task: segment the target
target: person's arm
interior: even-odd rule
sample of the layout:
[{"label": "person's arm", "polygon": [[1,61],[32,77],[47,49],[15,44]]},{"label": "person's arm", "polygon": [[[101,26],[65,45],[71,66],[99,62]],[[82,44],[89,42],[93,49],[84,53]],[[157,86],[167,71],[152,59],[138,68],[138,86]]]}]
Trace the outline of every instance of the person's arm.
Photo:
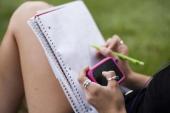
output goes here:
[{"label": "person's arm", "polygon": [[[85,91],[88,102],[94,106],[99,112],[100,113],[126,113],[125,105],[123,96],[120,90],[119,85],[113,78],[114,78],[115,74],[113,71],[105,72],[101,73],[107,78],[108,82],[107,86],[102,86],[96,83],[92,82],[86,83],[88,79],[86,76],[86,71],[89,69],[84,69],[80,74],[79,82],[83,87]],[[137,89],[145,87],[148,83],[151,77],[141,74],[134,72],[130,67],[126,61],[123,61],[117,58],[116,57],[117,56],[112,56],[111,51],[113,51],[113,50],[127,55],[128,51],[127,47],[121,40],[118,36],[114,36],[114,37],[108,40],[104,46],[103,45],[99,51],[102,55],[107,56],[111,56],[116,58],[118,64],[121,69],[126,76],[126,78],[123,84],[129,88],[133,89]],[[87,83],[86,84],[86,85],[83,84]]]},{"label": "person's arm", "polygon": [[[108,39],[106,43],[100,48],[99,52],[100,53],[105,56],[111,56],[117,59],[118,62],[117,62],[119,66],[123,72],[125,74],[126,78],[123,84],[124,85],[129,88],[132,89],[137,89],[145,87],[149,82],[151,77],[149,77],[149,76],[138,73],[132,70],[127,61],[120,60],[118,57],[112,55],[111,52],[114,51],[127,55],[128,53],[128,47],[123,42],[117,35],[114,35],[112,38]],[[99,55],[101,54],[97,54]]]},{"label": "person's arm", "polygon": [[[99,113],[126,113],[125,105],[124,100],[124,98],[121,92],[118,83],[113,79],[109,79],[111,78],[115,76],[115,75],[114,71],[104,72],[102,73],[106,78],[108,81],[108,85],[106,86],[102,86],[96,83],[92,82],[90,82],[86,76],[86,71],[87,73],[88,68],[87,68],[81,72],[79,77],[79,81],[83,88],[85,92],[87,101],[96,108]],[[87,82],[89,82],[88,85],[87,84]],[[85,83],[86,85],[84,85]]]},{"label": "person's arm", "polygon": [[151,79],[151,77],[146,75],[142,74],[132,71],[129,73],[131,75],[127,75],[126,81],[125,81],[124,85],[129,88],[133,89],[137,89],[147,87],[147,86]]}]

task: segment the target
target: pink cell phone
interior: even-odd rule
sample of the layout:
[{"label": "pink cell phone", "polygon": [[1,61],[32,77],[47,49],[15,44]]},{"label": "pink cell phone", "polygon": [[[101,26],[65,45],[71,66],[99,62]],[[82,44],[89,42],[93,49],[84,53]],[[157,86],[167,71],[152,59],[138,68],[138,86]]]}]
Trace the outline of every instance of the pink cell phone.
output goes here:
[{"label": "pink cell phone", "polygon": [[87,71],[87,77],[92,81],[100,84],[106,86],[108,81],[106,79],[102,74],[103,71],[114,71],[117,77],[115,80],[119,83],[121,83],[125,78],[125,76],[121,70],[118,66],[115,59],[111,57],[107,57],[105,58],[99,62]]}]

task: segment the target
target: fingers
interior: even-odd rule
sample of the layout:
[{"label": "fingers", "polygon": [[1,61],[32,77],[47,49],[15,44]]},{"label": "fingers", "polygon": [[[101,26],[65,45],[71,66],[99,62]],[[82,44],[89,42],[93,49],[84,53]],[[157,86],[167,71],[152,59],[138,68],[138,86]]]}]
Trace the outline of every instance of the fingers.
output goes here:
[{"label": "fingers", "polygon": [[81,85],[82,85],[85,80],[87,79],[86,74],[89,69],[89,67],[84,68],[81,72],[80,72],[78,80]]},{"label": "fingers", "polygon": [[[87,72],[89,68],[88,67],[86,68],[80,72],[80,74],[78,80],[82,87],[87,91],[91,93],[97,92],[95,91],[98,90],[100,86],[100,85],[90,81],[86,76],[86,72]],[[117,87],[117,82],[114,80],[118,79],[116,77],[118,76],[116,76],[114,71],[107,71],[109,72],[104,71],[103,73],[102,71],[103,76],[106,77],[107,81],[108,79],[108,85],[107,86],[112,89],[116,87]]]},{"label": "fingers", "polygon": [[116,49],[116,48],[120,43],[121,40],[119,36],[118,35],[114,35],[112,38],[108,39],[106,43],[106,47],[112,50]]},{"label": "fingers", "polygon": [[[100,89],[99,86],[96,86],[98,85],[92,82],[86,82],[90,80],[86,77],[86,73],[88,69],[89,68],[85,68],[85,69],[81,71],[79,76],[78,80],[80,84],[85,91],[86,98],[89,103],[93,105],[94,103],[94,99],[96,96],[97,94],[98,96],[99,90]],[[87,87],[85,87],[85,83],[86,85],[88,83]]]},{"label": "fingers", "polygon": [[[86,71],[87,73],[88,68],[85,68],[85,69],[81,71],[79,79],[79,81],[81,85],[85,91],[86,98],[89,103],[99,109],[100,109],[102,104],[100,104],[100,103],[103,98],[103,97],[108,98],[110,99],[104,99],[103,102],[104,100],[109,101],[105,103],[108,103],[112,97],[113,96],[115,92],[113,91],[117,91],[117,84],[115,80],[114,79],[110,79],[110,78],[115,76],[115,75],[114,71],[105,72],[101,73],[109,80],[108,82],[108,86],[102,86],[96,83],[92,82],[88,82],[89,85],[86,88],[85,85],[89,80],[86,76]],[[110,95],[111,97],[109,97]]]},{"label": "fingers", "polygon": [[[127,54],[128,52],[128,48],[127,47],[120,38],[119,36],[115,35],[111,38],[110,38],[107,40],[105,45],[101,47],[100,52],[102,55],[107,56],[112,56],[114,55],[110,52],[112,51],[116,51],[123,54]],[[116,57],[115,55],[114,57]]]},{"label": "fingers", "polygon": [[118,35],[114,35],[112,39],[113,40],[111,44],[110,45],[110,49],[111,49],[120,53],[124,54],[128,54],[128,50],[127,46],[123,41]]},{"label": "fingers", "polygon": [[108,79],[108,85],[106,86],[112,89],[115,89],[113,88],[117,87],[118,84],[117,83],[115,80],[117,76],[116,76],[114,71],[112,71],[104,72],[106,71],[102,72],[103,76],[106,77],[107,81]]},{"label": "fingers", "polygon": [[116,49],[118,41],[119,42],[120,42],[120,38],[116,35],[115,35],[111,38],[110,38],[107,40],[105,45],[101,47],[100,52],[102,55],[107,56],[113,56],[111,52],[111,51]]},{"label": "fingers", "polygon": [[107,48],[104,46],[103,45],[100,49],[100,53],[104,56],[106,57],[107,56],[112,56],[112,52],[111,49]]},{"label": "fingers", "polygon": [[96,92],[99,88],[101,86],[95,83],[90,81],[86,76],[86,72],[87,72],[89,68],[88,67],[86,68],[80,72],[80,74],[78,80],[80,84],[83,88],[83,90],[84,88],[86,92],[87,90],[87,92],[92,94],[96,93]]}]

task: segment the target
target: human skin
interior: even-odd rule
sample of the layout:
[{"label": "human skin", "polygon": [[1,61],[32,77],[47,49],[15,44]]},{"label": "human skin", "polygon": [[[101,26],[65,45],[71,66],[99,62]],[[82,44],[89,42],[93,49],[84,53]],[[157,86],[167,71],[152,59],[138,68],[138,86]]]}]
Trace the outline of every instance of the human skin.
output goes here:
[{"label": "human skin", "polygon": [[34,2],[28,2],[24,3],[15,11],[10,20],[8,28],[2,42],[0,46],[0,100],[1,98],[0,105],[0,113],[16,113],[19,105],[20,105],[25,93],[26,100],[28,107],[28,112],[31,113],[71,113],[72,109],[65,96],[60,86],[58,81],[55,77],[50,67],[46,57],[42,48],[36,37],[30,28],[27,24],[28,19],[35,15],[36,11],[48,8],[52,6],[44,2]]},{"label": "human skin", "polygon": [[135,72],[129,65],[127,61],[119,59],[117,56],[113,56],[111,52],[111,51],[115,51],[123,54],[128,55],[128,48],[126,44],[124,43],[119,43],[122,41],[120,37],[117,35],[112,36],[114,37],[109,38],[106,42],[101,48],[98,52],[99,53],[103,55],[104,56],[110,56],[116,58],[118,62],[117,62],[119,66],[123,72],[125,74],[126,78],[123,83],[123,85],[131,89],[137,89],[145,87],[147,82],[151,77],[140,73]]},{"label": "human skin", "polygon": [[[115,75],[114,71],[110,72],[110,71],[102,73],[105,78],[108,79],[108,82],[107,86],[102,86],[96,83],[92,82],[91,82],[89,86],[85,88],[83,85],[83,84],[88,78],[86,77],[86,73],[88,69],[88,67],[84,69],[83,69],[79,77],[79,81],[82,86],[83,90],[84,89],[88,102],[92,104],[99,112],[100,113],[126,113],[124,98],[120,90],[119,85],[115,80],[109,80],[109,78],[114,77]],[[147,86],[147,81],[151,80],[149,79],[151,78],[147,76],[133,71],[128,64],[128,62],[121,60],[115,56],[111,55],[111,51],[116,51],[126,55],[128,54],[128,50],[127,46],[123,43],[119,43],[121,42],[121,39],[116,35],[115,35],[107,41],[101,48],[99,51],[98,55],[102,54],[103,56],[107,56],[115,57],[119,66],[123,72],[125,74],[126,78],[122,84],[123,85],[132,89],[138,89],[143,88]]]},{"label": "human skin", "polygon": [[[84,81],[88,79],[86,76],[86,71],[87,73],[88,68],[85,68],[80,74],[80,76],[79,81],[82,86],[82,87],[85,91],[87,101],[91,104],[97,109],[99,113],[126,113],[125,105],[124,100],[124,98],[119,87],[118,83],[114,80],[109,80],[107,86],[102,86],[96,83],[92,82],[91,81],[90,85],[85,88],[83,85]],[[110,71],[108,72],[104,72],[102,73],[105,78],[108,79],[111,77],[115,76],[115,75],[114,71]]]},{"label": "human skin", "polygon": [[[27,24],[28,19],[35,15],[36,11],[52,7],[52,6],[44,2],[25,2],[15,11],[10,20],[6,33],[0,46],[0,100],[1,98],[0,105],[0,112],[5,113],[16,113],[25,93],[26,100],[28,107],[28,112],[31,113],[71,113],[72,109],[63,92],[49,65],[48,61],[40,44],[30,28]],[[137,79],[133,80],[129,79],[134,77],[128,77],[128,82],[125,84],[132,84],[128,86],[133,86],[133,85]],[[112,47],[114,42],[112,39],[108,47]],[[141,87],[145,80],[144,79],[140,85]],[[139,79],[142,76],[134,76]],[[103,48],[103,51],[108,50],[107,48]],[[128,67],[125,67],[125,72]],[[102,49],[100,52],[103,54]],[[134,75],[133,73],[129,75]],[[106,46],[108,45],[106,42]]]}]

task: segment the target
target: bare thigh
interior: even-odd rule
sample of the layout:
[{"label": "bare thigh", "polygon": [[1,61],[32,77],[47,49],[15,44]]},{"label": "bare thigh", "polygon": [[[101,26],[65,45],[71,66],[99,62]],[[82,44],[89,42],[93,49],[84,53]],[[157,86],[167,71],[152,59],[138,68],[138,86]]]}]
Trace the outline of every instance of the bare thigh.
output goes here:
[{"label": "bare thigh", "polygon": [[45,3],[41,2],[28,2],[24,4],[19,8],[17,10],[14,14],[11,20],[11,28],[15,38],[18,47],[21,66],[23,80],[26,98],[28,106],[29,113],[67,113],[72,112],[72,110],[57,80],[53,74],[43,50],[40,44],[30,28],[29,27],[26,22],[29,18],[33,16],[37,10],[43,9],[51,7],[51,6]]},{"label": "bare thigh", "polygon": [[16,113],[17,110],[20,104],[24,94],[23,83],[21,72],[19,56],[18,48],[16,45],[16,43],[12,33],[11,33],[10,29],[8,29],[0,46],[0,113]]}]

